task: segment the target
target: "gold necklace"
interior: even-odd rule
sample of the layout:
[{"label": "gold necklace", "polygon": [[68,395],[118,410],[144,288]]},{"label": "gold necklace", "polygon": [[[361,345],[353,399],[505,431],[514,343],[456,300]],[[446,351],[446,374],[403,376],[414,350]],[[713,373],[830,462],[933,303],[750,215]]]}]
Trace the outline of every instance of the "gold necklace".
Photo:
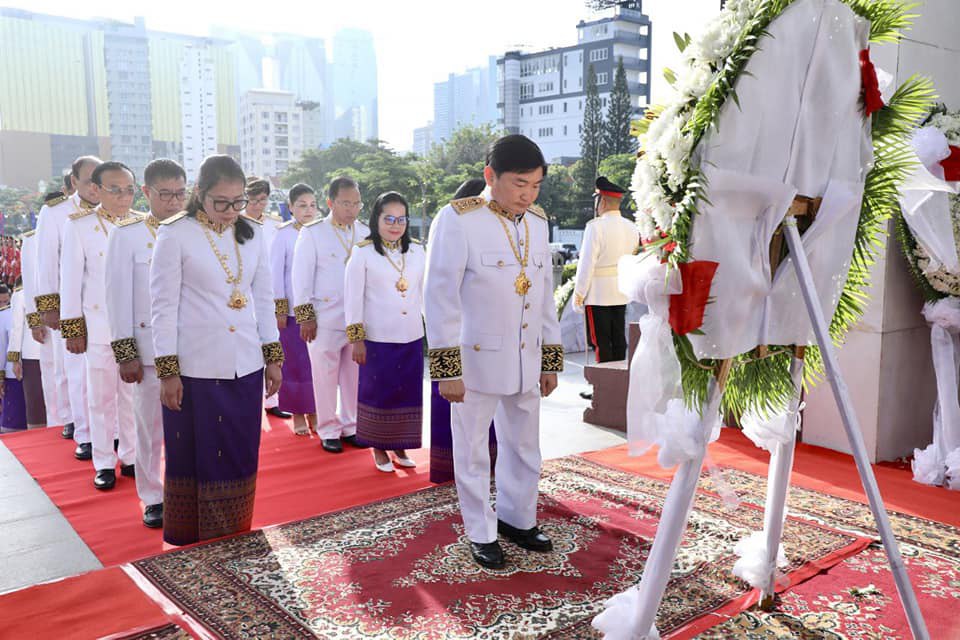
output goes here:
[{"label": "gold necklace", "polygon": [[[501,224],[510,244],[511,249],[521,268],[520,272],[516,278],[514,283],[516,293],[520,296],[526,296],[532,286],[531,281],[525,272],[528,262],[530,246],[530,233],[528,221],[524,215],[523,222],[525,230],[525,237],[522,245],[524,252],[518,251],[511,232],[505,222],[503,214],[494,214]],[[499,204],[497,209],[500,209]]]},{"label": "gold necklace", "polygon": [[350,235],[349,244],[342,238],[338,230],[340,226],[339,224],[331,220],[332,227],[335,235],[346,252],[346,258],[344,259],[344,263],[348,262],[351,256],[353,247],[355,242],[355,228],[352,224],[350,228],[351,233]]},{"label": "gold necklace", "polygon": [[210,232],[214,230],[213,223],[204,212],[198,211],[197,217],[205,236],[227,277],[225,282],[234,287],[226,305],[231,309],[238,310],[244,308],[247,303],[247,298],[242,293],[239,288],[243,273],[243,266],[238,242],[235,233],[233,239],[238,266],[238,273],[234,276],[229,266],[227,256],[219,251]]},{"label": "gold necklace", "polygon": [[401,252],[401,263],[399,268],[394,262],[390,256],[389,253],[391,249],[397,249],[399,245],[395,244],[391,245],[385,242],[384,243],[384,247],[386,250],[383,255],[394,269],[399,273],[399,278],[394,285],[396,289],[404,298],[409,287],[404,274],[405,266],[405,254]]}]

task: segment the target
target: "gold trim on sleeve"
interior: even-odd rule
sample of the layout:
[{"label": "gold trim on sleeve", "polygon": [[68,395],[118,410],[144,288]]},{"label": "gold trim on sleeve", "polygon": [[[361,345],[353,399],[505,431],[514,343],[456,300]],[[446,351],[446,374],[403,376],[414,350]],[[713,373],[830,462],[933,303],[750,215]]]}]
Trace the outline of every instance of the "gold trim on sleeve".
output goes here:
[{"label": "gold trim on sleeve", "polygon": [[294,306],[294,313],[296,321],[299,324],[316,320],[316,312],[314,306],[310,303]]},{"label": "gold trim on sleeve", "polygon": [[117,364],[121,364],[133,360],[139,359],[138,347],[135,339],[131,337],[112,341],[111,345]]},{"label": "gold trim on sleeve", "polygon": [[8,351],[6,358],[6,361],[10,363],[16,363],[21,361],[21,353],[17,351]]},{"label": "gold trim on sleeve", "polygon": [[286,298],[281,298],[279,299],[275,299],[275,315],[285,317],[289,316],[289,300]]},{"label": "gold trim on sleeve", "polygon": [[61,334],[64,339],[87,337],[87,329],[84,316],[79,318],[61,319],[60,322],[60,328]]},{"label": "gold trim on sleeve", "polygon": [[563,371],[564,367],[564,353],[562,345],[542,345],[542,357],[541,372],[546,373],[558,373]]},{"label": "gold trim on sleeve", "polygon": [[58,293],[42,294],[35,297],[35,302],[38,312],[60,311],[60,297]]},{"label": "gold trim on sleeve", "polygon": [[265,364],[282,364],[284,360],[284,354],[282,346],[280,342],[273,342],[262,345],[262,351]]},{"label": "gold trim on sleeve", "polygon": [[351,343],[360,342],[366,340],[366,335],[363,323],[355,323],[346,327],[346,332],[348,340]]},{"label": "gold trim on sleeve", "polygon": [[180,375],[179,358],[175,355],[168,355],[166,356],[160,356],[156,357],[154,362],[158,378],[162,379]]},{"label": "gold trim on sleeve", "polygon": [[438,380],[456,378],[462,376],[462,361],[461,352],[459,347],[451,347],[453,348],[430,349],[428,353],[429,361],[429,366],[431,379]]},{"label": "gold trim on sleeve", "polygon": [[42,326],[41,316],[39,312],[31,312],[26,315],[26,317],[28,328],[33,329],[38,328]]}]

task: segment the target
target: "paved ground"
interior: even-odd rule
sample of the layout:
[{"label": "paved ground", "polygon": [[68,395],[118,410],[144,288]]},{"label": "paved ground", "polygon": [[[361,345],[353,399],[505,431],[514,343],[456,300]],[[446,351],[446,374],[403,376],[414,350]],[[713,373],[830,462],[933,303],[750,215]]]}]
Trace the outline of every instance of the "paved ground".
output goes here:
[{"label": "paved ground", "polygon": [[[99,561],[0,439],[0,568],[0,593],[51,580],[101,568]],[[541,431],[541,447],[545,458],[556,458],[576,453],[610,447],[624,442],[623,433],[583,424],[582,415],[586,402],[577,395],[587,388],[582,377],[583,354],[575,354],[568,359],[557,390],[542,406]]]}]

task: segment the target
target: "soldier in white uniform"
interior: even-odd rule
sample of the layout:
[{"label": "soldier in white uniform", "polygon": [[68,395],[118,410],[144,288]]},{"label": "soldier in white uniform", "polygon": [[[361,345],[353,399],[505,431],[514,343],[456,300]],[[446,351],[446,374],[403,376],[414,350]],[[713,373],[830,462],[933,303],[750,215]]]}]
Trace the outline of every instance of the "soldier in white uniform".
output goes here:
[{"label": "soldier in white uniform", "polygon": [[160,382],[156,372],[152,339],[150,286],[150,268],[160,222],[178,213],[186,203],[186,173],[180,165],[169,159],[153,160],[145,169],[143,191],[150,204],[150,213],[145,216],[133,216],[121,222],[110,233],[106,255],[106,294],[112,348],[122,382],[133,384],[133,403],[136,432],[136,483],[138,496],[145,506],[142,521],[148,528],[160,528],[163,523],[163,496],[161,456],[163,443],[162,405],[160,399]]},{"label": "soldier in white uniform", "polygon": [[[586,314],[588,340],[594,349],[597,363],[625,360],[627,353],[627,343],[625,335],[625,317],[628,298],[619,291],[617,266],[621,256],[634,254],[639,244],[639,233],[633,222],[621,216],[620,206],[625,190],[602,176],[596,179],[595,208],[596,217],[587,223],[582,242],[575,280],[574,299],[574,310]],[[593,396],[588,393],[580,393],[585,399]]]},{"label": "soldier in white uniform", "polygon": [[[454,469],[462,516],[474,559],[482,566],[498,569],[504,565],[503,552],[497,541],[498,530],[522,548],[535,551],[551,551],[553,542],[537,528],[537,503],[540,466],[539,429],[540,398],[553,392],[564,361],[559,326],[554,304],[548,222],[544,213],[533,205],[548,166],[535,143],[521,135],[508,135],[494,142],[488,154],[484,175],[488,187],[480,197],[457,200],[441,210],[431,228],[425,286],[425,306],[431,377],[440,381],[440,394],[452,403],[452,422]],[[494,417],[498,441],[496,513],[490,506],[489,426]]]},{"label": "soldier in white uniform", "polygon": [[[97,166],[91,177],[100,190],[101,203],[97,208],[72,215],[66,224],[61,264],[62,318],[59,324],[69,352],[86,356],[88,412],[95,471],[94,486],[102,491],[112,489],[116,481],[115,470],[119,454],[122,476],[134,477],[135,471],[135,426],[132,407],[132,388],[122,382],[112,349],[106,298],[106,254],[108,238],[111,228],[136,214],[130,210],[135,194],[134,176],[129,168],[118,162],[107,162]],[[119,440],[116,454],[114,445],[115,437]]]},{"label": "soldier in white uniform", "polygon": [[[331,212],[327,217],[304,225],[295,244],[292,273],[295,318],[300,325],[302,338],[307,341],[312,370],[316,409],[317,428],[324,450],[333,453],[342,453],[342,440],[359,447],[356,440],[357,396],[358,390],[358,365],[352,360],[352,346],[347,339],[344,306],[345,265],[355,246],[370,234],[368,227],[357,219],[362,203],[358,184],[352,178],[338,177],[330,183],[327,202]],[[337,393],[339,387],[339,414],[337,410]]]},{"label": "soldier in white uniform", "polygon": [[[67,381],[62,369],[62,359],[58,368],[55,356],[54,340],[60,341],[59,335],[53,333],[43,325],[35,304],[37,268],[36,241],[36,231],[29,231],[22,236],[21,255],[25,317],[27,328],[24,338],[23,354],[35,351],[40,366],[42,387],[45,407],[46,425],[51,426],[67,425],[71,420]],[[26,342],[31,342],[33,346],[28,346]]]},{"label": "soldier in white uniform", "polygon": [[[269,254],[280,226],[284,222],[282,218],[275,214],[266,212],[271,192],[271,185],[269,180],[253,176],[247,179],[245,192],[248,202],[244,215],[261,225],[266,246]],[[265,393],[264,406],[267,413],[283,419],[291,418],[292,414],[279,408],[278,393],[267,397]]]},{"label": "soldier in white uniform", "polygon": [[[93,170],[101,163],[101,159],[91,156],[81,156],[75,160],[71,168],[70,180],[75,192],[66,199],[55,204],[51,203],[39,216],[37,230],[37,261],[35,305],[45,326],[54,331],[59,331],[60,307],[62,292],[60,286],[60,265],[64,233],[69,216],[79,212],[91,210],[99,204],[99,191],[91,179]],[[86,366],[84,356],[68,353],[61,335],[53,338],[55,360],[59,365],[67,381],[71,420],[64,428],[64,438],[73,438],[77,445],[74,455],[77,459],[88,460],[92,458],[91,439],[87,417],[88,411],[86,393]]]}]

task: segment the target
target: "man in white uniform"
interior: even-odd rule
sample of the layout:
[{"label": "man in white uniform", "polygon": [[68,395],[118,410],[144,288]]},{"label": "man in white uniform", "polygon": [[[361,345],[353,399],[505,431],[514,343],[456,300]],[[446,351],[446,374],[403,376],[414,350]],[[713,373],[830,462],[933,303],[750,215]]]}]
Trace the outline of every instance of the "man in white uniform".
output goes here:
[{"label": "man in white uniform", "polygon": [[[488,187],[480,197],[457,200],[441,210],[431,228],[425,286],[425,306],[431,377],[440,381],[439,393],[451,403],[454,469],[462,516],[474,560],[483,567],[502,568],[505,560],[497,539],[498,531],[525,550],[551,551],[553,542],[537,528],[538,483],[540,470],[539,425],[540,398],[554,391],[563,363],[563,352],[553,296],[549,228],[545,214],[533,205],[548,168],[539,147],[522,135],[508,135],[494,142],[488,154],[484,175]],[[489,425],[495,421],[498,445],[496,513],[490,506]]]},{"label": "man in white uniform", "polygon": [[[37,265],[35,305],[43,323],[50,330],[59,332],[61,294],[60,279],[61,253],[65,228],[69,216],[79,212],[91,210],[100,203],[99,191],[91,178],[93,171],[102,161],[94,156],[81,156],[75,160],[71,168],[70,180],[75,192],[66,199],[41,211],[37,228]],[[55,362],[60,362],[68,384],[68,393],[74,442],[78,443],[74,454],[77,459],[88,460],[92,458],[92,447],[87,415],[88,411],[86,392],[86,366],[84,356],[68,353],[61,335],[53,336]],[[66,438],[70,430],[69,423],[63,431]]]},{"label": "man in white uniform", "polygon": [[[359,185],[352,178],[340,177],[332,180],[328,193],[329,216],[304,225],[295,244],[292,273],[295,317],[301,328],[301,335],[308,344],[316,403],[317,429],[324,451],[342,453],[342,440],[356,446],[356,423],[359,368],[352,358],[352,346],[347,339],[344,306],[345,265],[355,246],[369,235],[369,228],[357,219],[362,207]],[[339,387],[339,414],[336,408]]]},{"label": "man in white uniform", "polygon": [[[70,216],[65,229],[61,265],[62,317],[60,324],[68,352],[85,355],[89,423],[95,474],[94,485],[99,490],[112,490],[116,481],[115,468],[119,454],[122,476],[135,476],[135,426],[132,407],[132,389],[121,381],[112,349],[106,299],[106,253],[108,236],[112,227],[135,215],[130,209],[135,195],[134,175],[127,166],[118,162],[107,162],[98,166],[92,174],[92,180],[99,190],[101,204],[93,210],[79,212]],[[118,440],[115,454],[114,439]]]}]

